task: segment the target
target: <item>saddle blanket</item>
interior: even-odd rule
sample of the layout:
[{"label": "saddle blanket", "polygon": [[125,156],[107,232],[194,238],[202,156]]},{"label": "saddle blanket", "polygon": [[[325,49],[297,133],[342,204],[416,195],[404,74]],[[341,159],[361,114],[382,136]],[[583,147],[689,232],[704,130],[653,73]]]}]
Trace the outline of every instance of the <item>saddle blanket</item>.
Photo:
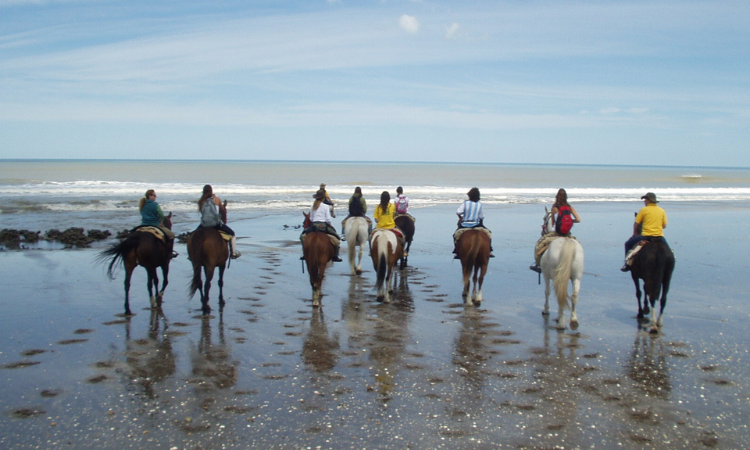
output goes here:
[{"label": "saddle blanket", "polygon": [[[336,236],[326,233],[322,230],[317,230],[317,231],[325,233],[330,240],[332,244],[336,247],[340,246],[340,241]],[[302,241],[304,241],[309,233],[303,233],[301,236]]]},{"label": "saddle blanket", "polygon": [[639,242],[630,250],[626,256],[626,263],[628,266],[632,264],[634,258],[643,247],[645,245],[650,242],[647,240],[643,240]]},{"label": "saddle blanket", "polygon": [[453,237],[454,237],[454,241],[458,241],[458,240],[464,232],[468,231],[469,230],[474,230],[474,229],[483,231],[490,239],[492,239],[492,235],[491,231],[486,228],[482,227],[476,227],[472,228],[460,228],[456,230]]},{"label": "saddle blanket", "polygon": [[155,237],[165,242],[165,236],[162,230],[157,227],[151,226],[142,226],[144,227],[139,227],[134,230],[136,232],[144,232],[153,234]]},{"label": "saddle blanket", "polygon": [[373,230],[370,236],[370,239],[372,239],[373,235],[378,232],[381,231],[390,231],[394,233],[397,237],[399,239],[403,240],[404,238],[403,232],[400,229],[396,228],[392,228],[388,229],[384,228],[377,229]]}]

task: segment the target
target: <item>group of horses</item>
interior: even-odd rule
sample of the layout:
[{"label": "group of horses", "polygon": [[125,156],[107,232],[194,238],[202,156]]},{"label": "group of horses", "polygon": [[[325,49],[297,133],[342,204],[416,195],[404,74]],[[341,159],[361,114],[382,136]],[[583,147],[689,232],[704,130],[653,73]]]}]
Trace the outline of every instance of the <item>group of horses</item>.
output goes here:
[{"label": "group of horses", "polygon": [[[398,265],[402,271],[408,264],[408,254],[415,231],[414,221],[409,216],[396,216],[396,224],[403,236],[404,246],[394,230],[380,229],[368,234],[368,221],[363,217],[352,217],[347,220],[344,232],[347,243],[351,275],[360,275],[365,244],[369,244],[376,279],[377,299],[389,304],[394,268]],[[168,281],[170,253],[165,242],[150,232],[135,230],[126,239],[99,254],[100,260],[111,259],[107,273],[114,279],[114,269],[120,262],[125,268],[125,315],[132,315],[129,303],[129,291],[132,272],[139,264],[147,270],[147,286],[152,308],[160,308]],[[578,324],[576,308],[584,266],[584,253],[581,244],[572,236],[560,236],[552,241],[542,256],[540,264],[545,284],[545,304],[542,314],[549,315],[549,297],[554,287],[558,305],[557,329],[564,329],[569,325],[564,310],[570,310],[570,328],[576,328]],[[663,315],[675,262],[674,254],[663,240],[656,240],[645,244],[632,261],[630,271],[635,286],[639,321],[654,310],[647,328],[656,334],[663,323]],[[216,267],[219,272],[219,307],[224,309],[223,276],[229,260],[228,244],[216,229],[200,227],[189,236],[187,243],[188,255],[193,267],[193,275],[189,291],[191,298],[198,291],[201,296],[202,313],[207,316],[211,311],[208,301],[211,283]],[[463,279],[462,296],[466,305],[480,305],[482,301],[482,287],[490,256],[490,237],[481,229],[470,229],[463,232],[456,243],[456,253],[461,262]],[[303,251],[312,290],[313,307],[321,306],[321,288],[326,268],[334,255],[334,246],[327,234],[321,230],[308,232],[303,242]],[[554,229],[553,215],[545,208],[542,234]],[[162,270],[163,282],[160,290],[157,268]],[[165,226],[171,228],[171,214],[165,218]],[[655,311],[656,298],[660,298],[659,313]],[[309,216],[305,214],[304,228],[309,227]],[[568,292],[568,284],[572,283],[572,293]],[[205,275],[205,283],[201,278],[201,270]]]},{"label": "group of horses", "polygon": [[[129,316],[133,315],[130,308],[129,297],[130,282],[133,270],[139,265],[145,268],[147,273],[147,285],[152,309],[161,309],[163,295],[168,283],[169,267],[172,255],[164,239],[157,236],[149,231],[138,228],[130,233],[125,239],[100,253],[99,260],[110,260],[107,272],[112,280],[115,276],[115,268],[122,264],[125,269],[125,294],[124,315]],[[202,315],[210,315],[209,294],[212,279],[217,268],[219,273],[218,281],[219,291],[219,306],[222,311],[225,304],[223,296],[223,276],[229,260],[229,250],[227,242],[216,228],[208,227],[198,227],[187,239],[188,258],[192,262],[193,274],[189,290],[190,298],[194,296],[196,292],[200,292]],[[171,213],[164,219],[164,226],[171,229]],[[157,268],[161,268],[163,280],[160,290]],[[202,281],[201,272],[205,273],[205,282]],[[222,218],[226,222],[226,215]]]}]

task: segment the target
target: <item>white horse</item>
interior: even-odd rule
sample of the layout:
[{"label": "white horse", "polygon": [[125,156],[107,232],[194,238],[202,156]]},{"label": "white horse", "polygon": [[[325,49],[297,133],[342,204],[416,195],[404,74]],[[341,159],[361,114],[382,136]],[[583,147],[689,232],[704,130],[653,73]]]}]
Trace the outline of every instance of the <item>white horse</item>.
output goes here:
[{"label": "white horse", "polygon": [[[344,232],[347,241],[348,257],[351,275],[358,275],[362,273],[362,259],[365,246],[368,240],[368,223],[366,218],[362,217],[351,217],[346,220]],[[359,247],[358,259],[356,256],[357,247]]]},{"label": "white horse", "polygon": [[[553,284],[558,303],[558,315],[556,328],[562,330],[566,329],[565,308],[570,307],[570,322],[571,328],[576,328],[578,324],[576,308],[580,287],[580,283],[584,268],[584,254],[582,246],[576,239],[569,236],[559,236],[553,240],[541,258],[541,267],[545,283],[545,304],[543,314],[548,316],[549,310],[550,280]],[[547,230],[554,230],[554,225],[551,213],[545,209],[543,234],[546,234]],[[568,296],[568,281],[572,281],[572,294]]]}]

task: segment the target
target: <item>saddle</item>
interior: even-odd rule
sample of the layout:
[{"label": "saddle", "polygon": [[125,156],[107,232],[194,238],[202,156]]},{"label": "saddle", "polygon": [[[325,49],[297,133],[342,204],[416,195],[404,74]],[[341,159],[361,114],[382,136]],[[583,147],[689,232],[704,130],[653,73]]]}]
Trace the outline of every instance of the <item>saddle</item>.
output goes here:
[{"label": "saddle", "polygon": [[400,229],[396,228],[376,228],[376,229],[372,231],[368,239],[372,239],[373,235],[377,232],[382,231],[390,231],[394,233],[398,239],[402,240],[405,239],[403,233]]},{"label": "saddle", "polygon": [[228,242],[231,241],[232,236],[229,234],[223,231],[219,230],[219,234],[220,234],[223,240]]},{"label": "saddle", "polygon": [[153,226],[138,226],[131,231],[136,232],[141,232],[150,233],[163,242],[166,243],[166,237],[163,231],[157,227]]},{"label": "saddle", "polygon": [[626,263],[629,267],[633,261],[635,257],[643,247],[647,244],[651,242],[658,242],[662,240],[662,236],[644,236],[641,241],[640,241],[630,250],[626,256]]},{"label": "saddle", "polygon": [[486,228],[479,226],[471,228],[460,228],[455,231],[453,236],[455,241],[457,242],[462,235],[464,233],[469,230],[480,230],[484,232],[491,240],[492,238],[492,234],[490,230]]},{"label": "saddle", "polygon": [[301,238],[303,240],[306,238],[307,234],[313,232],[317,231],[325,233],[329,238],[332,244],[336,247],[340,245],[340,239],[333,235],[327,232],[327,225],[324,223],[313,223],[303,231]]}]

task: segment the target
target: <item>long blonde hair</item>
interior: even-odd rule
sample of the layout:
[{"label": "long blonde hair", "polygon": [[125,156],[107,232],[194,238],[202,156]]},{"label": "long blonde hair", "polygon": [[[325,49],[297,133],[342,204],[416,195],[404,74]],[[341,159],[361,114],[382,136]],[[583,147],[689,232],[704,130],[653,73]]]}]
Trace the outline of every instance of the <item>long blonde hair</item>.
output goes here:
[{"label": "long blonde hair", "polygon": [[149,196],[155,193],[156,192],[152,189],[148,189],[150,190],[147,190],[143,198],[140,199],[139,204],[139,211],[142,210]]}]

